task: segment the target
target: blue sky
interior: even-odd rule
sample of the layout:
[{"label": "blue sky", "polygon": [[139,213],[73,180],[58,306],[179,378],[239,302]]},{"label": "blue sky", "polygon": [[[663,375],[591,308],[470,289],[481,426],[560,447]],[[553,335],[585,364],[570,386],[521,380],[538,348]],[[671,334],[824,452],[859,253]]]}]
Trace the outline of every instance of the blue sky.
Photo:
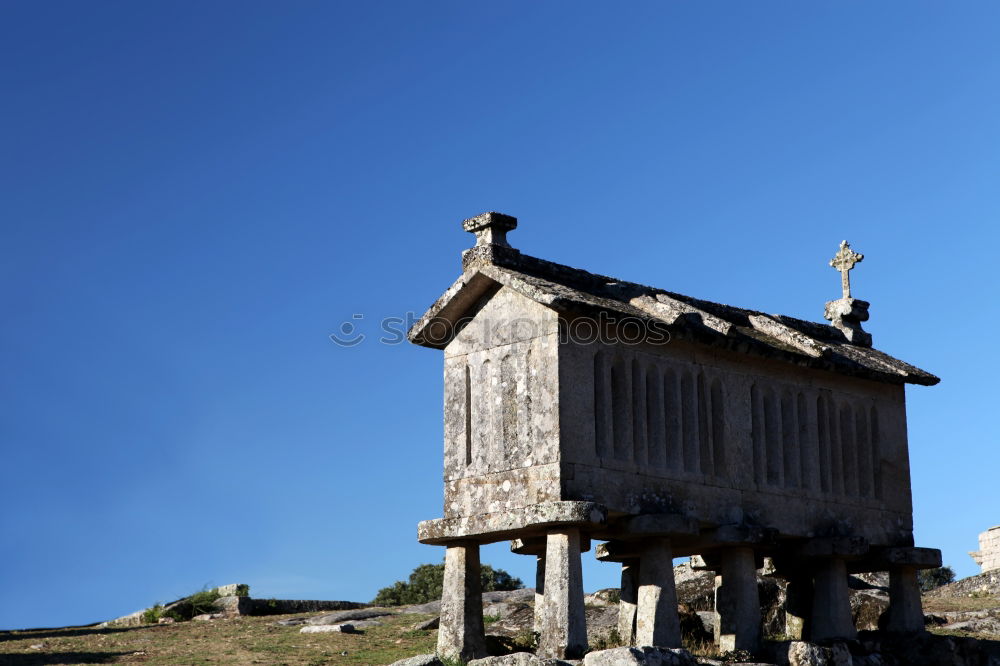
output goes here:
[{"label": "blue sky", "polygon": [[[441,514],[441,354],[411,345],[377,343],[381,318],[422,312],[458,275],[460,251],[473,242],[459,222],[487,209],[520,217],[510,242],[526,253],[708,299],[816,320],[839,291],[839,276],[826,264],[844,237],[867,256],[853,277],[854,295],[872,302],[869,329],[878,347],[943,377],[939,387],[907,389],[917,544],[943,548],[945,563],[970,576],[977,534],[998,522],[995,347],[1000,161],[1000,6],[992,2],[646,2],[622,3],[5,1],[0,8],[0,288],[5,324],[0,330],[0,531],[0,629],[102,621],[215,583],[246,582],[259,597],[366,600],[420,563],[440,561],[442,550],[416,543],[415,524]],[[530,580],[533,564],[498,545],[485,549],[484,560]],[[615,585],[616,571],[585,556],[587,589]],[[346,350],[327,338],[349,320],[369,339]]]}]

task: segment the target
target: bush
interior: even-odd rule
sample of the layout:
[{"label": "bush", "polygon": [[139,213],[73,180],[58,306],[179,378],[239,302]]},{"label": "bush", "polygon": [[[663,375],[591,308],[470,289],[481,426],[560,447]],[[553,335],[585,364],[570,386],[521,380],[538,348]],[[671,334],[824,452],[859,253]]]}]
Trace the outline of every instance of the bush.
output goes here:
[{"label": "bush", "polygon": [[950,583],[955,580],[955,573],[950,567],[946,566],[922,570],[918,571],[918,579],[921,591],[925,592]]},{"label": "bush", "polygon": [[[440,564],[424,564],[416,567],[410,575],[408,581],[397,581],[392,586],[380,589],[372,603],[379,606],[392,606],[424,603],[439,600],[442,594],[444,570],[444,563]],[[488,565],[482,565],[481,570],[482,591],[514,590],[523,587],[523,582],[501,569],[494,569]]]}]

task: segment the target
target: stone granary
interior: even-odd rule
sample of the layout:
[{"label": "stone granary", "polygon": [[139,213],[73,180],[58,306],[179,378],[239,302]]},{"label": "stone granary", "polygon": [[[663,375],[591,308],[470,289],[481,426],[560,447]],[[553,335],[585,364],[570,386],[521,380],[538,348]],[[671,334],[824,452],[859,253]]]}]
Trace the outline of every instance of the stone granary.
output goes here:
[{"label": "stone granary", "polygon": [[970,552],[970,555],[981,568],[982,573],[996,570],[1000,570],[1000,525],[991,528],[980,534],[978,538],[980,550]]},{"label": "stone granary", "polygon": [[904,394],[904,384],[936,385],[938,378],[873,348],[860,324],[868,318],[868,303],[851,297],[847,271],[863,258],[843,243],[831,264],[842,273],[843,297],[826,304],[827,325],[708,302],[523,255],[505,240],[517,219],[487,212],[463,223],[478,240],[462,257],[463,274],[408,332],[412,343],[445,351],[444,517],[419,524],[419,541],[447,547],[438,654],[469,659],[485,654],[478,554],[480,545],[511,539],[513,551],[537,557],[536,619],[541,657],[574,657],[587,648],[580,556],[592,539],[606,541],[595,549],[599,559],[620,563],[622,578],[621,630],[631,644],[679,647],[681,641],[672,563],[676,556],[693,556],[716,573],[717,640],[723,650],[756,648],[760,639],[760,611],[755,574],[765,555],[773,558],[774,574],[789,580],[787,608],[804,639],[817,640],[855,637],[848,595],[848,572],[890,571],[889,631],[921,631],[923,624],[916,570],[940,565],[940,551],[914,547]]}]

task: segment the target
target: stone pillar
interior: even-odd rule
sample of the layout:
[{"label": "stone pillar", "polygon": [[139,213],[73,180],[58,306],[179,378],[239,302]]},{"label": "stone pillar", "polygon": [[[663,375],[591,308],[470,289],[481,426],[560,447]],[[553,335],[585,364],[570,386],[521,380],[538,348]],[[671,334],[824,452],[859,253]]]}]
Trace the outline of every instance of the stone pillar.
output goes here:
[{"label": "stone pillar", "polygon": [[794,640],[806,640],[810,632],[810,617],[813,601],[813,583],[811,575],[807,572],[796,572],[787,577],[785,609],[785,632],[788,637]]},{"label": "stone pillar", "polygon": [[465,542],[449,545],[446,550],[440,621],[437,648],[437,654],[444,659],[458,659],[466,661],[487,656],[482,609],[481,575],[478,543]]},{"label": "stone pillar", "polygon": [[721,575],[717,579],[722,585],[717,585],[715,598],[716,614],[715,634],[717,643],[721,652],[744,650],[754,652],[759,649],[761,629],[761,615],[756,575],[755,558],[753,549],[746,546],[724,548],[721,554]]},{"label": "stone pillar", "polygon": [[573,659],[582,657],[588,646],[583,596],[580,531],[575,528],[556,529],[548,533],[546,540],[543,613],[539,646],[537,653],[540,658]]},{"label": "stone pillar", "polygon": [[623,644],[629,646],[636,646],[636,622],[639,580],[639,560],[628,560],[621,563],[621,581],[618,632]]},{"label": "stone pillar", "polygon": [[921,604],[920,591],[916,567],[910,566],[897,566],[890,568],[890,582],[889,597],[890,603],[887,614],[885,630],[889,632],[906,633],[924,632],[924,617]]},{"label": "stone pillar", "polygon": [[645,541],[640,556],[635,643],[639,646],[654,646],[672,648],[681,647],[681,638],[672,557],[672,551],[669,539],[653,537]]},{"label": "stone pillar", "polygon": [[831,639],[856,639],[857,633],[853,623],[848,590],[846,566],[844,560],[837,558],[824,558],[818,560],[814,573],[814,593],[810,626],[810,640],[815,642]]},{"label": "stone pillar", "polygon": [[545,573],[546,558],[544,552],[536,555],[536,575],[534,605],[534,632],[539,633],[542,629],[542,621],[544,613]]}]

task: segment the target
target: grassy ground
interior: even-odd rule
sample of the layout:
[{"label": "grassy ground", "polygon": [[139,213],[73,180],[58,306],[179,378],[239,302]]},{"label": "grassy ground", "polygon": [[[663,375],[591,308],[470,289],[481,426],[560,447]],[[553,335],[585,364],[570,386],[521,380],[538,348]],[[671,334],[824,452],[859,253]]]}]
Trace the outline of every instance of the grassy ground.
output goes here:
[{"label": "grassy ground", "polygon": [[922,598],[922,606],[925,613],[961,612],[996,609],[1000,608],[1000,596],[984,595],[972,597],[940,597],[926,596]]},{"label": "grassy ground", "polygon": [[0,665],[27,666],[50,664],[179,664],[189,665],[252,664],[310,666],[350,664],[374,666],[388,664],[405,657],[435,651],[436,631],[411,631],[412,625],[431,616],[409,614],[385,618],[383,625],[370,628],[359,634],[301,634],[298,627],[275,626],[274,622],[286,616],[248,617],[124,628],[77,628],[7,632],[0,632]]}]

